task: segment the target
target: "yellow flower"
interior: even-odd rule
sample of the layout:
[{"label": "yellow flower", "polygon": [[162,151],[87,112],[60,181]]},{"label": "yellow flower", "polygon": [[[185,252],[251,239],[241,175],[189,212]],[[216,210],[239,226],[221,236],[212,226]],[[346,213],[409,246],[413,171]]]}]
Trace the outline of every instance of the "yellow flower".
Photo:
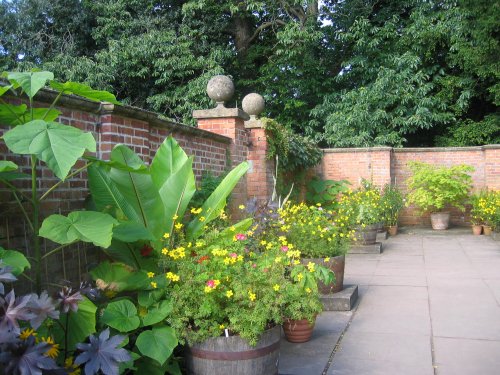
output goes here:
[{"label": "yellow flower", "polygon": [[203,216],[202,215],[199,219],[200,222],[204,222],[205,221],[205,217]]},{"label": "yellow flower", "polygon": [[280,287],[280,285],[276,284],[273,286],[273,288],[275,291],[279,291]]},{"label": "yellow flower", "polygon": [[163,255],[168,255],[168,249],[167,248],[163,248],[161,252],[162,252]]},{"label": "yellow flower", "polygon": [[311,293],[311,289],[309,288],[307,288],[305,289],[307,293]]},{"label": "yellow flower", "polygon": [[267,244],[267,241],[263,240],[259,242],[261,243],[260,244],[264,246],[265,245]]},{"label": "yellow flower", "polygon": [[236,232],[236,229],[233,225],[232,227],[231,225],[230,230],[234,232],[235,230]]},{"label": "yellow flower", "polygon": [[19,339],[24,340],[28,339],[31,336],[35,336],[38,334],[33,330],[35,329],[31,329],[27,328],[22,331],[19,336]]},{"label": "yellow flower", "polygon": [[238,207],[240,210],[244,210],[245,209],[245,205],[241,205],[243,204],[239,205]]},{"label": "yellow flower", "polygon": [[[323,259],[325,260],[324,261],[325,263],[330,261],[330,259],[331,258],[327,257]],[[331,240],[330,238],[329,240]]]},{"label": "yellow flower", "polygon": [[58,356],[59,352],[59,344],[55,344],[54,340],[50,336],[46,338],[44,337],[41,338],[41,341],[46,343],[50,345],[50,347],[45,354],[47,356],[53,359],[54,359]]},{"label": "yellow flower", "polygon": [[170,234],[168,233],[164,233],[163,238],[167,239],[170,238]]},{"label": "yellow flower", "polygon": [[181,223],[177,223],[176,225],[175,223],[175,227],[178,231],[179,230],[183,227],[183,224]]},{"label": "yellow flower", "polygon": [[155,282],[151,282],[150,284],[155,290],[157,287],[157,283]]},{"label": "yellow flower", "polygon": [[311,262],[309,262],[307,266],[307,267],[309,271],[309,272],[313,273],[315,270],[315,263]]},{"label": "yellow flower", "polygon": [[174,220],[174,221],[178,219],[178,215],[174,215],[172,219]]},{"label": "yellow flower", "polygon": [[251,302],[255,301],[256,297],[256,294],[251,292],[252,291],[248,291],[248,294],[250,301],[253,301]]},{"label": "yellow flower", "polygon": [[233,292],[232,290],[228,290],[226,293],[226,297],[229,298],[232,296],[233,296]]},{"label": "yellow flower", "polygon": [[224,324],[220,324],[219,327],[219,329],[224,330],[225,328]]},{"label": "yellow flower", "polygon": [[304,276],[302,275],[304,274],[301,273],[297,274],[297,280],[300,281],[302,280]]},{"label": "yellow flower", "polygon": [[155,273],[153,272],[148,272],[147,274],[148,278],[153,278],[155,275]]},{"label": "yellow flower", "polygon": [[281,257],[276,257],[275,259],[275,263],[277,263],[281,262],[282,257],[281,259]]},{"label": "yellow flower", "polygon": [[179,281],[180,277],[180,276],[175,274],[171,272],[167,272],[167,274],[165,275],[167,279],[172,280],[174,282]]}]

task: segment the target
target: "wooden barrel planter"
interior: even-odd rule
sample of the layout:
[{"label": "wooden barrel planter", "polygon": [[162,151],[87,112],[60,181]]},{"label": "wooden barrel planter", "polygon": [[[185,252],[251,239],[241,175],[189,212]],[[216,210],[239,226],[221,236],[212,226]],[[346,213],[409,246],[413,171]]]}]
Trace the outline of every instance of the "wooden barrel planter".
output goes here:
[{"label": "wooden barrel planter", "polygon": [[315,322],[311,323],[306,319],[296,320],[290,319],[286,319],[283,324],[283,328],[286,339],[290,342],[295,343],[302,343],[306,342],[310,340],[315,326]]},{"label": "wooden barrel planter", "polygon": [[324,262],[324,258],[303,258],[302,263],[306,265],[311,262],[321,265],[330,269],[334,273],[335,277],[335,282],[331,284],[326,285],[322,282],[318,282],[318,287],[319,291],[322,295],[335,293],[341,291],[343,288],[344,275],[345,265],[345,255],[339,255],[341,256],[331,257],[328,262]]},{"label": "wooden barrel planter", "polygon": [[277,326],[264,332],[255,347],[249,345],[247,341],[238,336],[223,337],[211,338],[201,343],[192,345],[187,348],[186,359],[186,363],[188,370],[188,374],[197,375],[271,375],[278,374],[279,354],[279,350],[281,331],[281,327]]},{"label": "wooden barrel planter", "polygon": [[367,225],[364,227],[360,226],[355,229],[355,236],[357,240],[357,243],[363,245],[371,245],[376,243],[377,233],[377,226],[378,225],[375,224],[371,225]]}]

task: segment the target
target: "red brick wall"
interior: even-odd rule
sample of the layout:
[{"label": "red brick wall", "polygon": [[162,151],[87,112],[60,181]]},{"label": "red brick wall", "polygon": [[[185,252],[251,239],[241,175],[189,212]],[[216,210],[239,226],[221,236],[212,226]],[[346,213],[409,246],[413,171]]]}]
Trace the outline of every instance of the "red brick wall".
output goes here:
[{"label": "red brick wall", "polygon": [[272,194],[273,182],[272,176],[273,172],[273,161],[267,159],[267,140],[264,128],[253,128],[249,130],[250,144],[248,154],[248,159],[251,164],[251,167],[247,175],[247,191],[249,199],[256,198],[258,202],[263,203],[267,202]]},{"label": "red brick wall", "polygon": [[[500,144],[478,147],[448,148],[409,148],[403,149],[381,148],[335,149],[325,149],[322,162],[317,171],[323,178],[336,180],[345,179],[351,182],[353,188],[358,187],[361,178],[368,179],[380,187],[391,181],[404,192],[406,192],[406,179],[411,175],[406,164],[410,161],[420,161],[433,164],[447,166],[465,164],[473,166],[475,170],[472,174],[475,192],[484,188],[493,189],[500,189]],[[403,210],[400,217],[400,225],[429,225],[428,215],[421,216],[414,208],[410,207]],[[468,213],[463,213],[457,210],[452,210],[452,224],[459,225],[467,225],[469,221]]]}]

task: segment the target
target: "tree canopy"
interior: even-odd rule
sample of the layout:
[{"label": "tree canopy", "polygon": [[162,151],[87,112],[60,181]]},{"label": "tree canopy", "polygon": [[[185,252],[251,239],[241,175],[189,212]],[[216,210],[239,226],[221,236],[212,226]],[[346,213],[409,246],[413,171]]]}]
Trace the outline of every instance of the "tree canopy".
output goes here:
[{"label": "tree canopy", "polygon": [[51,70],[63,79],[82,81],[100,89],[110,90],[126,103],[158,112],[171,119],[192,124],[191,110],[211,106],[205,91],[206,83],[214,74],[227,74],[233,77],[237,89],[236,102],[249,92],[260,92],[266,99],[266,115],[301,133],[309,135],[324,145],[339,147],[385,145],[473,145],[500,142],[499,85],[500,65],[499,29],[500,3],[488,0],[285,0],[281,1],[233,0],[112,0],[8,0],[0,3],[0,69],[5,70],[39,68]]}]

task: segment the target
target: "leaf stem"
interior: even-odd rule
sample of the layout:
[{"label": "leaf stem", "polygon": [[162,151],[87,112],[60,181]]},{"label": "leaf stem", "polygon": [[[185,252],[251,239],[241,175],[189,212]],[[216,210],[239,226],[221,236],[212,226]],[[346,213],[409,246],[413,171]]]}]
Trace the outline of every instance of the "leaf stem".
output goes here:
[{"label": "leaf stem", "polygon": [[43,259],[44,259],[56,253],[64,248],[72,245],[76,243],[78,241],[73,241],[73,242],[66,244],[64,244],[55,248],[47,253],[46,253],[40,258]]},{"label": "leaf stem", "polygon": [[61,90],[50,106],[45,113],[42,119],[43,120],[45,120],[46,117],[50,111],[50,110],[54,108],[56,103],[58,102],[64,91],[65,90]]},{"label": "leaf stem", "polygon": [[50,193],[60,185],[66,182],[68,180],[67,179],[71,178],[85,169],[93,163],[94,162],[91,162],[84,165],[84,166],[76,170],[72,173],[68,175],[65,179],[66,180],[61,180],[59,181],[50,188],[40,197],[40,201],[47,197]]},{"label": "leaf stem", "polygon": [[21,201],[17,195],[17,192],[13,190],[13,194],[23,214],[29,225],[32,232],[34,232],[34,227],[32,221],[31,221],[29,216],[23,206]]},{"label": "leaf stem", "polygon": [[33,239],[35,258],[35,285],[36,291],[39,295],[41,292],[41,274],[42,272],[40,240],[39,235],[39,202],[37,196],[37,179],[36,172],[37,158],[35,155],[31,155],[31,172],[32,182],[31,187],[32,192],[33,216],[32,222],[33,230]]}]

